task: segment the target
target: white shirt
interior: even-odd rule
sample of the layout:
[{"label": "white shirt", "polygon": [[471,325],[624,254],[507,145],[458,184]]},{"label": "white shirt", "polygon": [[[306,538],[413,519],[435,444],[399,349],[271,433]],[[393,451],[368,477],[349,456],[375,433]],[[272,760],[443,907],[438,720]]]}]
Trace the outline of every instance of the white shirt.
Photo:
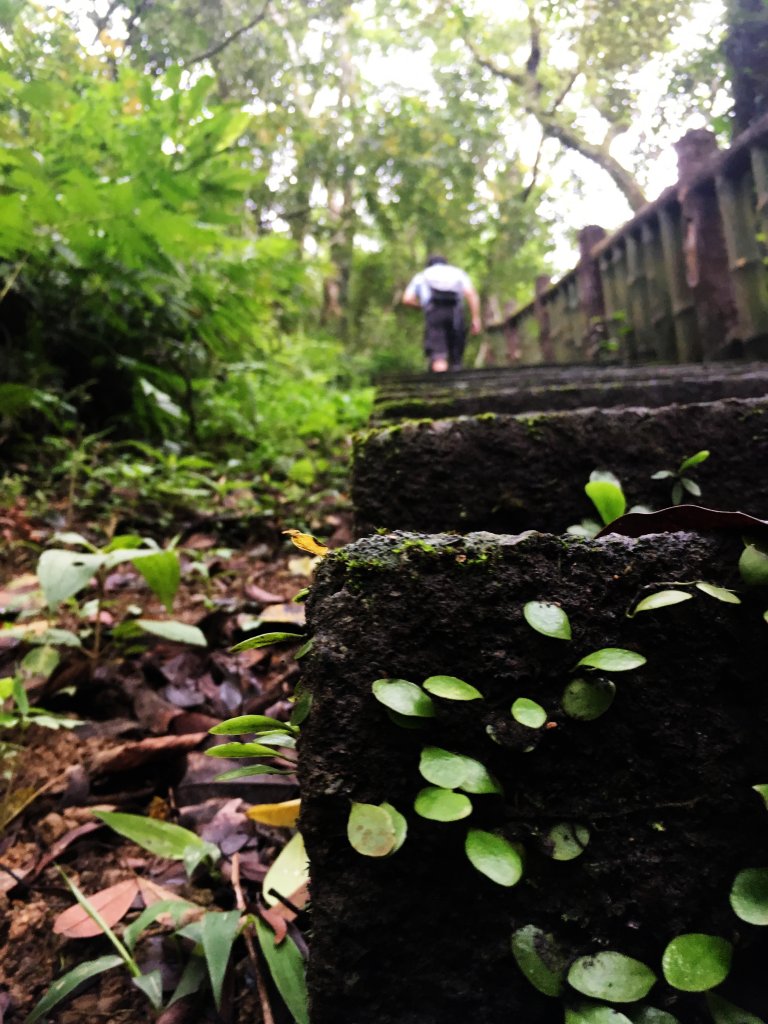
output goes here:
[{"label": "white shirt", "polygon": [[431,293],[431,288],[446,291],[456,292],[460,296],[472,288],[471,282],[467,274],[459,268],[449,264],[434,264],[414,276],[407,286],[404,296],[407,299],[416,296],[422,308],[428,303]]}]

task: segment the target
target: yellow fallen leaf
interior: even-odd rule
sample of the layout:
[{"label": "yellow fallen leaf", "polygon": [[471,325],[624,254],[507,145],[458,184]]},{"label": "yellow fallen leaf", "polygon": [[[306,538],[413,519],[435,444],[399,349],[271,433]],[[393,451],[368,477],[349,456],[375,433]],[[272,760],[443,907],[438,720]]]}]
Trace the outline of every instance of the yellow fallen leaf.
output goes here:
[{"label": "yellow fallen leaf", "polygon": [[322,557],[329,551],[328,547],[322,544],[310,535],[302,533],[295,529],[289,529],[282,532],[291,538],[293,544],[300,549],[314,555]]},{"label": "yellow fallen leaf", "polygon": [[263,824],[281,827],[295,827],[300,812],[300,798],[279,803],[255,805],[251,807],[245,812],[247,817]]}]

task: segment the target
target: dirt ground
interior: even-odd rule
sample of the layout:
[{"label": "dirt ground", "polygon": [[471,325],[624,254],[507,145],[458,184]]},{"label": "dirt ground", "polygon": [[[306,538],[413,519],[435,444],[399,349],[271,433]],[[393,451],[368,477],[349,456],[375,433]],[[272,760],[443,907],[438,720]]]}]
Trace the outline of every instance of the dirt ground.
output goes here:
[{"label": "dirt ground", "polygon": [[[297,797],[295,777],[266,775],[218,783],[214,777],[245,762],[207,758],[203,751],[216,741],[207,730],[224,719],[251,712],[287,720],[299,667],[293,657],[297,644],[228,653],[233,644],[258,631],[302,632],[303,606],[290,600],[311,581],[312,559],[292,546],[281,530],[303,524],[259,521],[252,533],[240,522],[236,532],[213,523],[182,541],[182,582],[171,617],[199,627],[207,639],[206,649],[149,637],[123,645],[109,642],[112,627],[138,611],[148,618],[169,618],[131,563],[118,566],[109,576],[101,626],[108,641],[98,661],[76,648],[60,648],[61,661],[49,679],[27,679],[26,688],[31,705],[81,721],[77,728],[0,728],[0,1022],[21,1022],[58,977],[76,965],[115,952],[104,935],[74,937],[58,926],[59,915],[75,903],[62,871],[89,897],[116,885],[127,892],[128,905],[114,926],[118,934],[147,904],[148,886],[154,898],[180,896],[204,908],[257,910],[264,873],[293,831],[260,824],[244,816],[249,806]],[[208,987],[156,1013],[121,966],[98,975],[44,1016],[45,1021],[67,1024],[86,1021],[114,1024],[209,1022],[284,1024],[291,1019],[275,990],[254,942],[237,939],[217,1012]],[[3,626],[38,621],[41,597],[34,574],[35,550],[49,539],[52,529],[32,522],[19,510],[0,521],[6,543],[0,567],[0,615]],[[145,815],[180,824],[218,847],[222,854],[216,869],[198,867],[189,879],[180,861],[157,856],[125,840],[93,816],[96,809]],[[170,928],[155,923],[135,947],[142,970],[161,969],[166,1002],[178,981],[191,943],[169,938]],[[334,547],[350,539],[346,514],[333,508],[319,509],[314,527]],[[0,678],[11,676],[30,645],[0,634]],[[57,618],[56,625],[92,633],[95,623],[69,609]],[[297,944],[302,945],[301,931],[292,923]]]}]

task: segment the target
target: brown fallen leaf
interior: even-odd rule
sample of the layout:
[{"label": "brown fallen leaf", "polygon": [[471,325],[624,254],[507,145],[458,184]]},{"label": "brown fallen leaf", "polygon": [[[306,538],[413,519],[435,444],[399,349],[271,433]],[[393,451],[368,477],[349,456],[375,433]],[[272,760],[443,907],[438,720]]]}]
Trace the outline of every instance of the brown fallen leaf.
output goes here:
[{"label": "brown fallen leaf", "polygon": [[254,583],[247,583],[244,587],[244,593],[247,598],[257,603],[265,605],[282,603],[285,599],[284,596],[273,593],[261,587]]},{"label": "brown fallen leaf", "polygon": [[45,601],[36,574],[27,573],[17,577],[9,582],[6,586],[0,589],[0,613],[7,615],[41,607]]},{"label": "brown fallen leaf", "polygon": [[280,911],[275,908],[268,908],[258,905],[257,910],[260,917],[271,927],[275,934],[274,944],[278,945],[284,940],[287,934],[287,921],[284,915]]},{"label": "brown fallen leaf", "polygon": [[265,624],[287,624],[299,626],[305,626],[305,609],[303,605],[290,602],[271,605],[262,610],[259,616],[260,623]]},{"label": "brown fallen leaf", "polygon": [[192,750],[208,738],[208,733],[199,733],[151,737],[135,742],[127,742],[118,748],[97,753],[90,767],[93,774],[129,771],[151,762],[163,759],[168,753],[181,753]]},{"label": "brown fallen leaf", "polygon": [[[131,878],[86,897],[88,901],[99,913],[106,924],[112,927],[124,917],[139,892],[139,886],[137,878]],[[80,904],[76,904],[57,916],[53,923],[53,932],[69,938],[86,938],[103,934],[103,929],[94,921]]]}]

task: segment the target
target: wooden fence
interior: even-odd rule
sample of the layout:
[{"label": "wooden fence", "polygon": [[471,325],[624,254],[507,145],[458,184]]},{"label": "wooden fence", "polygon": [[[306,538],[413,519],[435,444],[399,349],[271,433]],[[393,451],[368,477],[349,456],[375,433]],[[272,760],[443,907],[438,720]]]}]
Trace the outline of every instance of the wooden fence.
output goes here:
[{"label": "wooden fence", "polygon": [[711,131],[690,131],[676,144],[680,180],[610,236],[597,226],[584,227],[579,236],[581,258],[577,266],[552,285],[546,277],[536,279],[534,299],[491,330],[504,332],[506,361],[519,364],[605,362],[640,363],[702,362],[718,358],[768,358],[768,115],[739,137],[728,151],[720,152]]}]

